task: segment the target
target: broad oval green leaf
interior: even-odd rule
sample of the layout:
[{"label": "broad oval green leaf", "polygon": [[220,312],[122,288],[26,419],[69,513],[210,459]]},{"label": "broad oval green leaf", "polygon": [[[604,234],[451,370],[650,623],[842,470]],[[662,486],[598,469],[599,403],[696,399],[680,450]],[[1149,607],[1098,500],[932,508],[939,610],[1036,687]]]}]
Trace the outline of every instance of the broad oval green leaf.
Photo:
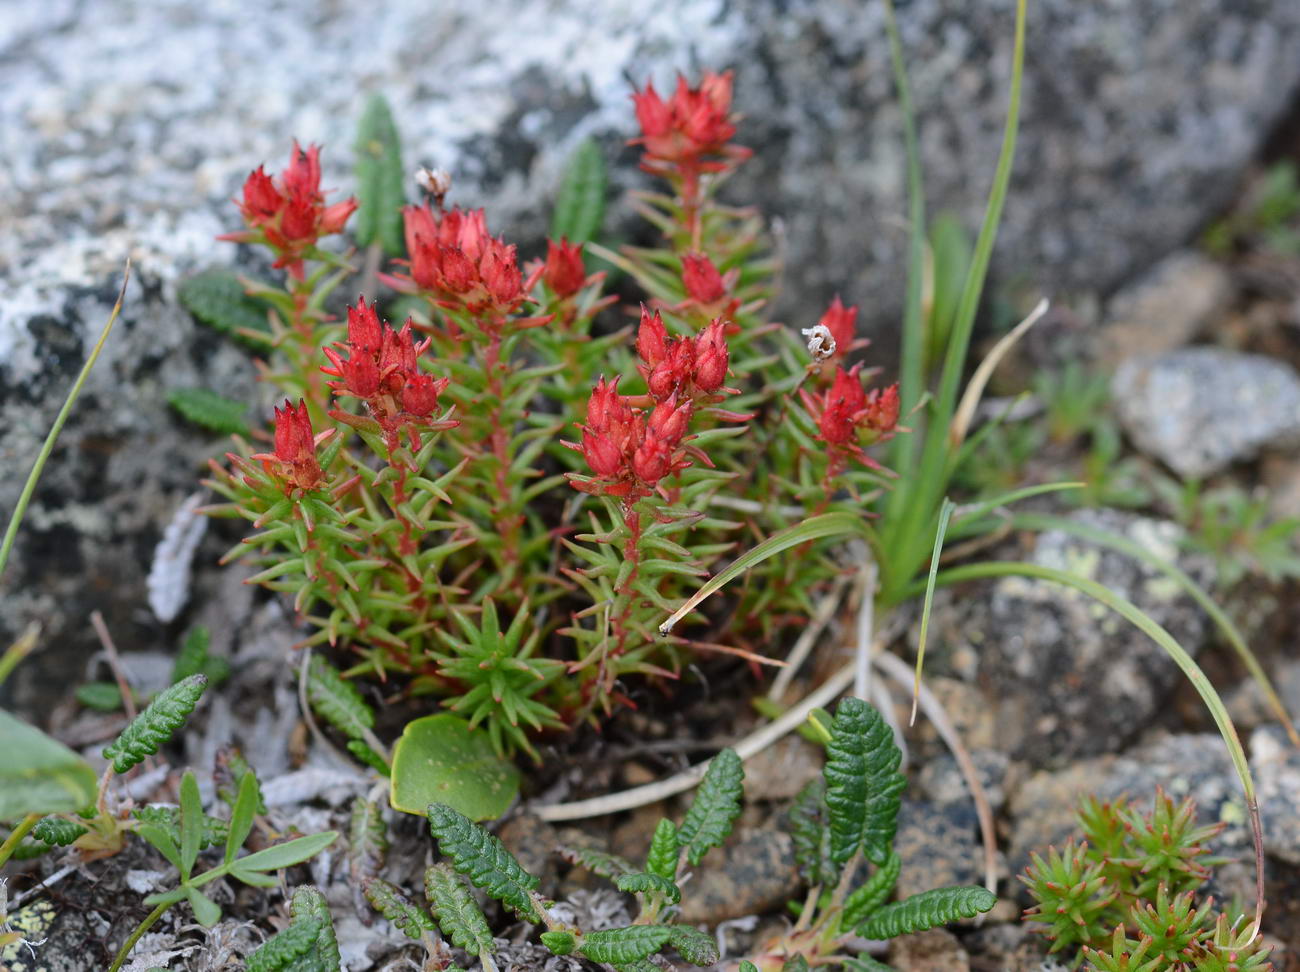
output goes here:
[{"label": "broad oval green leaf", "polygon": [[442,713],[409,722],[394,747],[390,803],[394,809],[424,817],[430,803],[446,804],[472,820],[494,819],[506,811],[517,794],[520,786],[520,774],[513,764],[497,755],[486,731],[470,729],[465,721],[453,715]]},{"label": "broad oval green leaf", "polygon": [[97,778],[90,765],[73,751],[37,729],[22,722],[7,712],[0,710],[0,750],[7,755],[0,767],[0,820],[10,820],[33,813],[74,812],[95,803]]}]

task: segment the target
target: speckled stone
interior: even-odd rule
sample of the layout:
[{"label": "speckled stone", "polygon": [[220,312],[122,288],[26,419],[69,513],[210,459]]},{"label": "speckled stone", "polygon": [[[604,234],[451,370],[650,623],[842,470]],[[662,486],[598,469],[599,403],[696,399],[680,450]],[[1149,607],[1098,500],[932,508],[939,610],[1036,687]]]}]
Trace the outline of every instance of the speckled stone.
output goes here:
[{"label": "speckled stone", "polygon": [[937,805],[922,801],[904,800],[900,810],[894,848],[903,862],[896,888],[899,899],[938,887],[979,884],[983,882],[983,853],[974,806],[971,802]]},{"label": "speckled stone", "polygon": [[1185,478],[1200,478],[1220,471],[1235,462],[1254,458],[1263,448],[1291,448],[1300,443],[1300,378],[1291,367],[1279,360],[1217,348],[1199,347],[1131,359],[1115,373],[1111,390],[1123,427],[1138,447]]},{"label": "speckled stone", "polygon": [[[306,0],[159,3],[152,0],[7,0],[0,32],[0,145],[0,445],[0,509],[10,509],[29,462],[109,307],[127,254],[136,262],[127,309],[53,458],[9,570],[0,611],[0,642],[34,617],[46,622],[47,647],[8,686],[29,697],[33,681],[56,680],[92,648],[84,614],[98,606],[121,643],[170,649],[178,633],[143,614],[144,574],[160,529],[221,443],[177,422],[164,404],[169,388],[195,385],[257,401],[245,354],[197,328],[175,303],[176,283],[198,267],[250,258],[211,238],[233,227],[232,196],[251,167],[284,164],[292,137],[324,143],[325,185],[349,190],[355,121],[370,93],[385,92],[403,132],[407,164],[438,164],[455,173],[455,201],[489,207],[491,225],[536,256],[566,159],[581,138],[596,136],[612,163],[611,196],[644,181],[625,142],[632,130],[628,79],[670,87],[675,70],[735,67],[742,142],[760,151],[729,190],[736,201],[758,201],[777,223],[786,268],[777,312],[805,326],[837,289],[879,323],[891,320],[903,293],[904,154],[880,6],[809,0],[767,4],[729,0],[475,0],[311,3]],[[1180,243],[1222,205],[1300,78],[1300,6],[1286,0],[1189,0],[1095,5],[1045,0],[1032,5],[1019,157],[996,261],[1043,284],[1106,290]],[[1013,3],[917,0],[899,6],[933,208],[953,208],[973,227],[982,211],[1005,115]],[[634,225],[625,206],[610,215],[610,237],[623,239]]]},{"label": "speckled stone", "polygon": [[[1078,757],[1116,751],[1148,724],[1182,675],[1163,649],[1118,615],[1084,594],[1051,582],[1013,576],[949,591],[933,615],[933,665],[926,663],[936,674],[954,674],[971,681],[983,696],[997,748],[1036,767],[1060,764]],[[1190,654],[1197,655],[1209,634],[1208,622],[1195,603],[1164,575],[1132,559],[1056,530],[1039,535],[1027,559],[1036,564],[1082,574],[1134,603],[1167,630]],[[1086,524],[1122,535],[1205,580],[1207,565],[1181,554],[1177,545],[1181,530],[1174,524],[1111,511],[1083,511],[1071,515]]]},{"label": "speckled stone", "polygon": [[1296,812],[1300,804],[1300,755],[1290,743],[1282,730],[1276,727],[1263,727],[1250,735],[1251,769],[1257,786],[1266,853],[1293,866],[1300,866],[1300,815]]},{"label": "speckled stone", "polygon": [[721,921],[764,912],[779,907],[799,891],[799,883],[792,840],[784,831],[756,828],[738,831],[721,849],[712,851],[683,888],[682,908],[679,920],[685,923],[715,925]]},{"label": "speckled stone", "polygon": [[969,956],[957,938],[943,928],[935,928],[922,932],[900,936],[891,940],[888,956],[891,966],[911,972],[967,972],[971,966]]}]

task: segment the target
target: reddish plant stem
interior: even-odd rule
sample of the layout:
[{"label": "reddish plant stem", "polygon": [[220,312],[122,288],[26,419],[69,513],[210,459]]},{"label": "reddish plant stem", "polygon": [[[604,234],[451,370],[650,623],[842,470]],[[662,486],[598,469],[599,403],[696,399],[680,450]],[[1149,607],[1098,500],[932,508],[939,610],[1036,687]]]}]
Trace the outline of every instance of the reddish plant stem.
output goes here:
[{"label": "reddish plant stem", "polygon": [[523,518],[513,507],[508,479],[509,475],[510,459],[508,452],[509,434],[503,423],[504,387],[502,376],[509,366],[501,360],[501,331],[504,321],[496,321],[491,329],[489,342],[485,355],[485,367],[487,374],[487,393],[493,403],[489,417],[491,428],[488,439],[489,448],[496,461],[494,483],[498,504],[493,509],[497,528],[503,541],[502,560],[505,565],[517,565],[519,561],[519,531]]}]

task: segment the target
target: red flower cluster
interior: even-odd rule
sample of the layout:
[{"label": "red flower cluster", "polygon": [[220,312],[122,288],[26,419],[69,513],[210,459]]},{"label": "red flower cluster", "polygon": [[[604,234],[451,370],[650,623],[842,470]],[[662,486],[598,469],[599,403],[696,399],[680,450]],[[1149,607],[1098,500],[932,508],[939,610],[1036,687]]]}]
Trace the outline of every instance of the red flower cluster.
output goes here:
[{"label": "red flower cluster", "polygon": [[618,378],[608,384],[602,376],[590,397],[581,445],[565,444],[582,452],[596,479],[569,476],[571,484],[582,491],[626,498],[629,502],[652,493],[661,479],[690,465],[682,444],[693,410],[691,401],[679,402],[674,394],[657,404],[649,413],[633,408],[617,390]]},{"label": "red flower cluster", "polygon": [[864,389],[860,375],[862,364],[856,364],[847,372],[837,366],[833,383],[819,399],[802,388],[800,394],[805,406],[818,423],[818,438],[827,443],[840,460],[848,456],[856,457],[870,467],[878,469],[878,464],[867,456],[863,448],[891,438],[896,428],[899,416],[899,397],[897,384],[868,392]]},{"label": "red flower cluster", "polygon": [[[411,324],[409,320],[399,332],[380,322],[374,306],[359,298],[357,305],[348,309],[348,341],[323,350],[331,365],[320,370],[339,380],[328,384],[338,394],[363,399],[372,418],[386,438],[390,451],[396,448],[403,430],[407,430],[413,449],[419,446],[418,428],[444,428],[457,423],[438,423],[431,419],[437,408],[439,397],[450,379],[435,379],[419,369],[417,359],[430,343],[428,338],[416,344],[411,335]],[[331,416],[350,424],[357,424],[357,417],[337,410]]]},{"label": "red flower cluster", "polygon": [[727,144],[737,131],[731,115],[732,72],[720,74],[705,72],[698,88],[691,88],[684,77],[679,75],[675,92],[666,103],[649,82],[643,91],[633,93],[636,114],[643,134],[632,143],[644,145],[645,167],[653,171],[660,170],[665,166],[681,166],[699,171],[719,171],[727,167],[725,162],[702,162],[705,156],[726,155],[738,160],[749,156],[749,150]]},{"label": "red flower cluster", "polygon": [[319,443],[331,435],[333,430],[326,430],[316,437],[304,400],[295,407],[286,399],[283,409],[275,408],[274,453],[257,453],[250,458],[261,461],[266,472],[280,483],[287,494],[300,490],[312,490],[321,485],[325,476],[316,458],[316,449]]},{"label": "red flower cluster", "polygon": [[695,337],[669,338],[660,313],[656,311],[652,314],[643,306],[637,342],[637,350],[644,364],[637,367],[646,381],[650,396],[659,403],[675,396],[690,401],[718,401],[727,390],[723,387],[729,365],[729,352],[725,337],[725,323],[720,319],[714,320]]},{"label": "red flower cluster", "polygon": [[452,309],[462,308],[473,315],[508,315],[517,309],[534,281],[524,282],[519,268],[515,246],[488,234],[483,210],[464,211],[457,209],[435,212],[427,205],[403,208],[406,244],[409,257],[410,276],[384,278],[403,292],[423,291],[433,295],[441,306]]},{"label": "red flower cluster", "polygon": [[565,236],[558,242],[547,239],[547,256],[542,272],[542,278],[546,285],[557,298],[564,299],[572,296],[582,289],[587,280],[587,276],[582,253],[582,244],[569,244]]},{"label": "red flower cluster", "polygon": [[261,166],[250,174],[244,184],[242,201],[237,201],[249,230],[218,237],[238,242],[260,242],[274,249],[278,256],[274,266],[287,268],[295,278],[303,279],[303,256],[321,237],[341,232],[348,219],[357,206],[355,197],[326,207],[320,187],[319,147],[312,145],[304,152],[295,140],[289,165],[276,180],[267,175]]}]

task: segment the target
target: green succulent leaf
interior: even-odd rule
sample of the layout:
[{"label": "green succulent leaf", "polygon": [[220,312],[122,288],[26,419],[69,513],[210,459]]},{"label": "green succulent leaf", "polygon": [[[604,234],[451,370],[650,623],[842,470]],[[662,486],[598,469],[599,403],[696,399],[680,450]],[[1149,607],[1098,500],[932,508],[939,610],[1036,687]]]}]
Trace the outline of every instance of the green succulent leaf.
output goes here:
[{"label": "green succulent leaf", "polygon": [[76,752],[0,709],[0,750],[6,754],[0,765],[0,820],[11,820],[33,813],[75,812],[95,803],[98,779],[92,768]]},{"label": "green succulent leaf", "polygon": [[671,903],[676,904],[680,902],[681,892],[677,885],[670,879],[658,874],[646,872],[639,872],[620,876],[616,881],[616,888],[626,893],[652,893],[662,895]]},{"label": "green succulent leaf", "polygon": [[892,893],[901,869],[901,858],[891,850],[885,864],[878,867],[866,883],[853,891],[845,901],[842,921],[843,927],[852,928],[860,924],[884,904]]},{"label": "green succulent leaf", "polygon": [[394,747],[390,801],[394,809],[411,814],[425,814],[430,803],[446,804],[473,820],[497,818],[507,810],[518,792],[521,777],[515,765],[499,756],[485,732],[471,729],[464,720],[447,712],[414,720],[407,724]]},{"label": "green succulent leaf", "polygon": [[424,932],[436,930],[436,926],[430,916],[421,908],[415,905],[393,885],[379,878],[372,878],[363,884],[365,897],[376,910],[395,927],[409,938],[419,940]]},{"label": "green succulent leaf", "polygon": [[919,893],[901,901],[884,906],[859,926],[858,934],[871,939],[888,939],[901,935],[921,931],[989,911],[997,902],[996,896],[983,887],[968,886],[941,888]]},{"label": "green succulent leaf", "polygon": [[584,243],[594,238],[600,231],[604,216],[607,177],[604,157],[599,145],[591,138],[581,142],[573,153],[557,196],[551,227],[550,237],[558,241],[564,236],[572,243]]},{"label": "green succulent leaf", "polygon": [[711,762],[696,792],[694,800],[678,830],[678,840],[686,849],[687,857],[692,866],[697,866],[709,850],[722,844],[730,834],[734,820],[739,816],[741,809],[740,801],[743,795],[743,764],[734,750],[729,748],[721,751]]},{"label": "green succulent leaf", "polygon": [[240,780],[238,795],[232,809],[224,856],[225,863],[232,863],[238,850],[243,844],[251,830],[257,813],[261,804],[260,786],[254,773],[249,769]]},{"label": "green succulent leaf", "polygon": [[870,861],[879,865],[886,861],[892,848],[905,777],[898,771],[901,755],[889,726],[872,706],[857,698],[844,698],[837,708],[832,725],[832,738],[827,748],[828,759],[824,772],[827,785],[826,802],[829,811],[830,853],[835,863],[843,865],[860,849]]},{"label": "green succulent leaf", "polygon": [[157,751],[185,721],[194,708],[207,686],[207,677],[198,673],[162,691],[127,727],[114,742],[103,749],[102,756],[112,762],[115,773],[123,773]]},{"label": "green succulent leaf", "polygon": [[455,869],[468,877],[473,884],[508,907],[524,920],[539,924],[542,918],[530,894],[540,884],[540,879],[528,873],[498,839],[453,808],[444,804],[433,803],[426,809],[431,831],[442,853],[450,858]]},{"label": "green succulent leaf", "polygon": [[269,346],[271,339],[267,317],[268,307],[264,302],[246,294],[244,285],[236,275],[224,269],[212,268],[190,277],[179,286],[177,293],[179,301],[200,321],[206,325],[256,347]]},{"label": "green succulent leaf", "polygon": [[389,256],[402,256],[404,252],[402,207],[405,203],[404,178],[399,134],[387,101],[381,94],[375,94],[369,99],[359,124],[355,148],[356,154],[357,208],[353,232],[358,244],[364,248],[377,240]]},{"label": "green succulent leaf", "polygon": [[307,695],[313,711],[351,739],[362,739],[367,731],[373,728],[375,719],[374,713],[354,684],[345,680],[338,671],[319,655],[313,655],[309,663],[307,679]]},{"label": "green succulent leaf", "polygon": [[714,937],[690,925],[671,925],[669,942],[685,960],[696,966],[712,966],[720,960],[719,948]]},{"label": "green succulent leaf", "polygon": [[87,828],[66,819],[55,816],[47,816],[39,820],[31,832],[32,837],[50,846],[67,846],[83,834],[87,833]]},{"label": "green succulent leaf", "polygon": [[671,937],[672,929],[664,925],[634,925],[625,927],[593,932],[583,936],[579,943],[579,952],[591,961],[621,965],[647,958],[665,945]]},{"label": "green succulent leaf", "polygon": [[246,437],[250,434],[246,418],[248,407],[246,403],[230,399],[208,389],[200,388],[175,388],[168,393],[167,401],[183,418],[194,424],[223,435],[235,434]]},{"label": "green succulent leaf", "polygon": [[495,951],[495,943],[486,919],[466,885],[450,866],[440,862],[427,869],[425,875],[425,891],[432,913],[443,933],[455,946],[475,955]]},{"label": "green succulent leaf", "polygon": [[680,844],[677,829],[670,819],[662,818],[657,825],[647,856],[645,870],[650,873],[660,876],[670,881],[675,880],[679,861]]},{"label": "green succulent leaf", "polygon": [[181,873],[182,879],[188,879],[198,855],[204,827],[204,816],[197,781],[192,771],[187,770],[183,776],[180,787],[180,841]]}]

